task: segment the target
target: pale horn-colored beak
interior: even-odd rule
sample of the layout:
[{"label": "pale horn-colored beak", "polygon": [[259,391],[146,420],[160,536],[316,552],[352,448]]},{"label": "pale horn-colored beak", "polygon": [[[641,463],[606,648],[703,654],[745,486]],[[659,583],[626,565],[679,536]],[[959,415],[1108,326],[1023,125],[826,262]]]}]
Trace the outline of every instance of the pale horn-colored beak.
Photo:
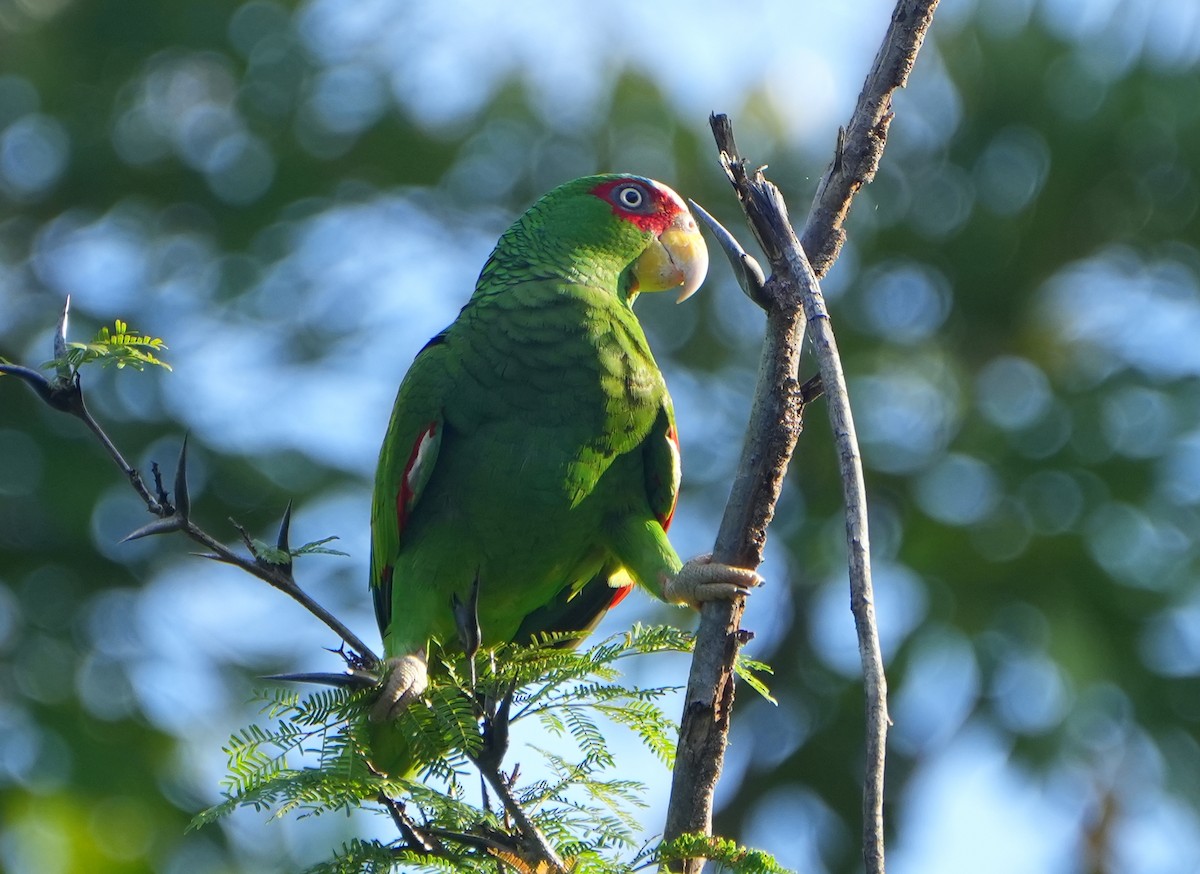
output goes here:
[{"label": "pale horn-colored beak", "polygon": [[706,276],[708,265],[707,247],[692,214],[686,209],[680,212],[674,220],[634,263],[633,270],[639,292],[652,292],[679,288],[677,302],[683,302],[698,289]]}]

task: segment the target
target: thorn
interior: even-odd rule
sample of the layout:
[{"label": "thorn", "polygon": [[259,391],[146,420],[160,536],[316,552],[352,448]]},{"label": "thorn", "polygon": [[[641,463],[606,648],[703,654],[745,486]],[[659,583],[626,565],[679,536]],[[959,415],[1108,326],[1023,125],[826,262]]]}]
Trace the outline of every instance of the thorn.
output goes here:
[{"label": "thorn", "polygon": [[276,543],[276,548],[283,554],[287,556],[287,560],[284,566],[290,568],[292,565],[292,558],[290,549],[289,538],[291,516],[292,510],[292,501],[289,500],[285,509],[280,525]]},{"label": "thorn", "polygon": [[185,432],[180,452],[174,483],[174,502],[177,514],[182,520],[187,520],[190,512],[190,498],[188,490],[186,470],[187,460],[188,436]]},{"label": "thorn", "polygon": [[217,553],[210,552],[208,553],[193,552],[189,555],[221,563],[234,564],[230,559]]},{"label": "thorn", "polygon": [[360,672],[335,673],[327,672],[312,672],[308,673],[274,674],[265,676],[261,679],[282,682],[294,682],[324,685],[339,688],[365,689],[378,685],[380,680],[377,676]]},{"label": "thorn", "polygon": [[292,509],[292,501],[289,500],[282,518],[277,539],[277,548],[290,554],[289,541],[289,534]]},{"label": "thorn", "polygon": [[689,203],[701,220],[717,240],[728,260],[739,285],[750,300],[762,308],[767,310],[769,303],[764,292],[765,278],[762,268],[754,257],[747,253],[734,236],[701,206],[693,200],[689,199]]},{"label": "thorn", "polygon": [[14,376],[23,381],[28,385],[47,403],[53,407],[61,410],[65,409],[62,405],[56,402],[54,386],[51,382],[35,370],[18,365],[0,362],[0,373],[5,373]]},{"label": "thorn", "polygon": [[70,297],[68,294],[53,339],[53,358],[58,361],[57,372],[60,379],[69,381],[71,374],[70,369],[65,360],[67,353],[67,337],[70,303]]},{"label": "thorn", "polygon": [[125,543],[146,537],[180,530],[186,525],[186,520],[177,515],[173,515],[155,520],[125,536],[119,543]]}]

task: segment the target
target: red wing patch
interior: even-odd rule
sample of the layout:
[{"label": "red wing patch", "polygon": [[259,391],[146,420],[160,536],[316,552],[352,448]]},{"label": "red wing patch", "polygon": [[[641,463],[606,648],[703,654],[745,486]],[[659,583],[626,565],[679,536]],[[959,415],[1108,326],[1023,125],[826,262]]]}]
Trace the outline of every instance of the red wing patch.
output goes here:
[{"label": "red wing patch", "polygon": [[664,531],[668,530],[676,508],[681,480],[681,457],[677,433],[673,423],[668,429],[665,436],[668,443],[671,460],[671,475],[673,480],[671,490],[671,503],[667,511],[659,516],[659,521]]},{"label": "red wing patch", "polygon": [[399,531],[403,532],[408,518],[432,472],[441,439],[440,420],[433,420],[420,434],[413,446],[404,469],[396,501],[396,508]]},{"label": "red wing patch", "polygon": [[635,587],[632,585],[625,585],[614,590],[613,596],[608,605],[608,610],[620,603],[630,592]]}]

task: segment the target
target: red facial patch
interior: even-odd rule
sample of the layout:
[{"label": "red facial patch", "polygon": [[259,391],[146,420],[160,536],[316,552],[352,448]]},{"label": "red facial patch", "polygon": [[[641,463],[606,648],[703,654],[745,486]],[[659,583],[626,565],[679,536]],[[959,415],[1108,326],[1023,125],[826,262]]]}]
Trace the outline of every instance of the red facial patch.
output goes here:
[{"label": "red facial patch", "polygon": [[[683,209],[675,200],[649,181],[636,177],[620,177],[597,184],[590,192],[609,204],[614,214],[632,223],[642,231],[647,231],[659,236]],[[622,204],[618,198],[619,189],[630,185],[635,186],[642,191],[646,199],[641,207],[632,209]]]}]

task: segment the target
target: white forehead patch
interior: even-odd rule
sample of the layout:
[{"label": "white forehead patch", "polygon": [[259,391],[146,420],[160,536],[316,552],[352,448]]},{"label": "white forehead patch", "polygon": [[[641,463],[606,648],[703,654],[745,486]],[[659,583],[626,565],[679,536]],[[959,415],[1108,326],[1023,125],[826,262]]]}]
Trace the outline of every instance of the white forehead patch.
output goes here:
[{"label": "white forehead patch", "polygon": [[686,202],[672,189],[668,186],[660,182],[653,180],[648,180],[666,199],[672,202],[681,211],[687,211],[688,208]]}]

